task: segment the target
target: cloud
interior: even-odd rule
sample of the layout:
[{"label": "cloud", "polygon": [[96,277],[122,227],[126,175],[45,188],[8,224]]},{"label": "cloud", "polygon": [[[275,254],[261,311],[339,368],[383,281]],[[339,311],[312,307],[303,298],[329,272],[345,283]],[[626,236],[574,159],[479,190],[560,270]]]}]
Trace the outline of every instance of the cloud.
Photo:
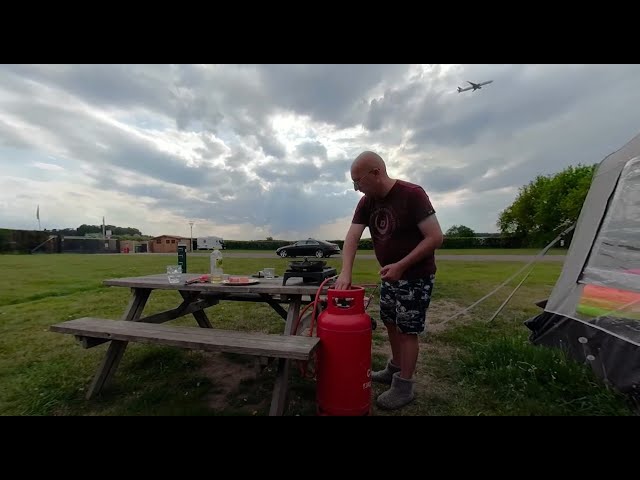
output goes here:
[{"label": "cloud", "polygon": [[[552,174],[570,165],[597,163],[639,132],[640,114],[634,107],[640,100],[636,82],[640,72],[638,65],[1,65],[0,70],[0,165],[5,176],[0,181],[0,227],[37,229],[33,212],[39,203],[44,228],[61,228],[100,223],[103,214],[111,224],[134,226],[149,234],[188,234],[190,221],[194,221],[194,235],[220,235],[230,238],[343,238],[360,194],[352,190],[349,169],[352,160],[362,150],[375,150],[385,158],[390,175],[423,185],[431,197],[443,228],[462,223],[478,231],[496,231],[497,214],[514,200],[518,189],[539,175]],[[477,92],[456,93],[456,86],[490,79],[494,81]]]},{"label": "cloud", "polygon": [[38,162],[34,162],[33,165],[35,167],[44,170],[53,171],[57,171],[64,170],[64,168],[58,165],[49,163]]},{"label": "cloud", "polygon": [[316,158],[320,160],[327,160],[327,149],[321,142],[317,141],[306,141],[297,145],[296,149],[296,153],[300,156],[304,158]]}]

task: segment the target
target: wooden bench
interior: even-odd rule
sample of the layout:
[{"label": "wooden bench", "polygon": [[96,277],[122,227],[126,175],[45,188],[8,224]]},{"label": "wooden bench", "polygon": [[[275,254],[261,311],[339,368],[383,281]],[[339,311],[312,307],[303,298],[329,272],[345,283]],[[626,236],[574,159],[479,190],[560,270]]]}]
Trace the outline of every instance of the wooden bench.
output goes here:
[{"label": "wooden bench", "polygon": [[315,337],[257,333],[184,326],[172,326],[166,325],[85,317],[49,326],[52,332],[71,334],[80,337],[85,337],[155,344],[161,344],[197,350],[228,352],[269,357],[309,360],[312,353],[318,345],[319,339]]},{"label": "wooden bench", "polygon": [[[107,381],[113,374],[126,347],[127,342],[136,342],[150,344],[159,344],[195,350],[226,352],[276,358],[280,359],[309,360],[312,354],[319,344],[319,338],[315,337],[245,332],[198,327],[178,326],[132,321],[123,321],[86,317],[50,325],[49,331],[66,334],[72,334],[87,347],[95,346],[89,340],[112,341],[107,354],[87,393],[87,399],[99,392]],[[271,414],[281,410],[281,395],[274,392]],[[278,376],[286,376],[289,370],[281,363],[278,369]]]}]

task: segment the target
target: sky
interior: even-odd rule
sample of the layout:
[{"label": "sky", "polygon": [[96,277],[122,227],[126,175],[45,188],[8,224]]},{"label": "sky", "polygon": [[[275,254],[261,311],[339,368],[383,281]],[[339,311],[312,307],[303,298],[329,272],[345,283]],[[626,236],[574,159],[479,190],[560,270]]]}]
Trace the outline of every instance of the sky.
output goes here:
[{"label": "sky", "polygon": [[[478,232],[497,232],[498,215],[518,196],[518,190],[539,175],[554,174],[571,165],[598,163],[640,132],[640,65],[347,65],[0,65],[0,228],[38,229],[37,207],[42,229],[76,228],[82,224],[106,224],[138,228],[144,235],[216,236],[236,240],[320,238],[330,240],[343,240],[361,194],[353,189],[349,168],[354,158],[363,150],[373,150],[384,158],[390,176],[422,185],[430,198],[444,232],[453,225],[464,225]],[[457,93],[457,87],[493,79],[480,90]]]}]

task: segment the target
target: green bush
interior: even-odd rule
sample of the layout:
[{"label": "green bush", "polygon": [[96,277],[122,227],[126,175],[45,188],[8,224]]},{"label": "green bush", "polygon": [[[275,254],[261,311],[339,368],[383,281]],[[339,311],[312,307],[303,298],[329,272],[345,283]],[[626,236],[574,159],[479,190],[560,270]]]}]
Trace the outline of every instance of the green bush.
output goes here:
[{"label": "green bush", "polygon": [[511,237],[445,237],[442,247],[442,249],[467,249],[490,248],[523,248],[522,239]]},{"label": "green bush", "polygon": [[288,245],[293,242],[282,240],[262,240],[252,241],[230,240],[224,240],[224,244],[225,250],[273,250],[273,251],[282,246]]}]

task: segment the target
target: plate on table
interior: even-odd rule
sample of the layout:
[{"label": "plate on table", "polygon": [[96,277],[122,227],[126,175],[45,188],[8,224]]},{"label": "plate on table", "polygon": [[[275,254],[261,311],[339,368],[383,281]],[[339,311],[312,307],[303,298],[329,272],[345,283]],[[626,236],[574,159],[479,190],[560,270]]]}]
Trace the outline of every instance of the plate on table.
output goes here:
[{"label": "plate on table", "polygon": [[247,279],[246,281],[242,281],[242,282],[238,281],[234,281],[226,280],[222,281],[222,284],[226,285],[239,286],[244,286],[249,285],[256,284],[260,283],[259,280],[253,279]]}]

